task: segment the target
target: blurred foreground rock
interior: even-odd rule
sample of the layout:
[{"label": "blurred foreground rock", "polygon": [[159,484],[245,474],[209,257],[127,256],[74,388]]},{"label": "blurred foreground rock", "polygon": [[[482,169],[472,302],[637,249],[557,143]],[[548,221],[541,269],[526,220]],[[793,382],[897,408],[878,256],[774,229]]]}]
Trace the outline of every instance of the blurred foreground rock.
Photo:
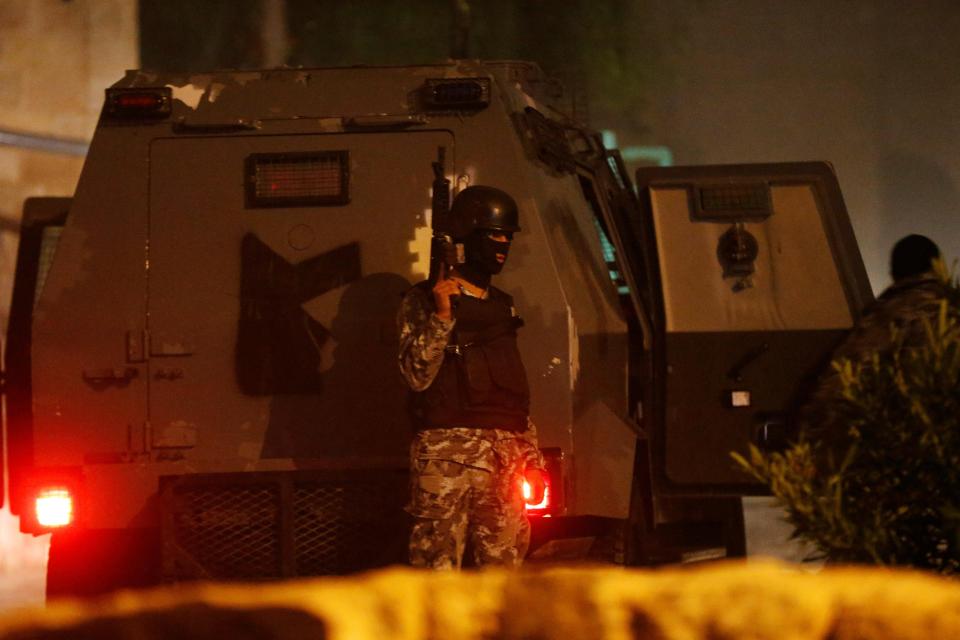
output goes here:
[{"label": "blurred foreground rock", "polygon": [[834,567],[813,575],[787,563],[718,563],[709,566],[651,571],[577,567],[515,572],[495,571],[436,574],[396,568],[350,578],[331,578],[275,584],[237,585],[191,585],[139,593],[127,592],[96,601],[62,601],[41,610],[20,612],[0,619],[0,639],[186,639],[218,637],[239,640],[323,638],[355,640],[397,638],[462,640],[500,638],[572,640],[578,638],[627,639],[789,639],[960,638],[960,583],[916,572]]}]

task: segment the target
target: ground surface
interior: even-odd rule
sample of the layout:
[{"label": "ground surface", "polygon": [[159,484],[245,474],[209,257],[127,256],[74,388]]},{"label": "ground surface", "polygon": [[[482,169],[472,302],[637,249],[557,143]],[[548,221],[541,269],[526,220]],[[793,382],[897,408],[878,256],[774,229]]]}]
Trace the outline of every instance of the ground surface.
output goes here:
[{"label": "ground surface", "polygon": [[0,612],[24,606],[30,606],[42,603],[44,599],[46,562],[50,536],[34,537],[19,533],[18,521],[6,507],[0,510]]},{"label": "ground surface", "polygon": [[[17,519],[5,508],[0,511],[0,612],[42,604],[44,599],[46,560],[49,543],[48,536],[34,537],[19,533]],[[791,529],[782,519],[782,512],[773,506],[771,500],[766,498],[746,498],[744,502],[748,555],[752,557],[774,557],[796,562],[802,560],[804,554],[800,546],[787,540]]]}]

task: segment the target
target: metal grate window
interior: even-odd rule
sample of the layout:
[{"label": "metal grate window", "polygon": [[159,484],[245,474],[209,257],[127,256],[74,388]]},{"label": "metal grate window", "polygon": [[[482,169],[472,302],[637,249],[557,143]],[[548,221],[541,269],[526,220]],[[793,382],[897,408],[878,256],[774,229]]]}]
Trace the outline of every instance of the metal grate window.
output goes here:
[{"label": "metal grate window", "polygon": [[[294,517],[294,534],[297,575],[337,574],[352,571],[372,561],[372,566],[390,563],[391,557],[396,560],[396,554],[388,550],[392,542],[395,548],[398,541],[396,531],[391,532],[392,525],[383,518],[403,503],[405,493],[384,492],[384,486],[372,485],[339,486],[325,485],[297,486],[293,495]],[[401,535],[399,542],[405,542],[405,535]]]},{"label": "metal grate window", "polygon": [[203,566],[211,576],[225,579],[252,578],[277,575],[279,571],[279,493],[273,485],[253,485],[242,487],[183,487],[175,490],[174,526],[180,548],[194,558],[202,559]]},{"label": "metal grate window", "polygon": [[349,153],[345,151],[325,151],[321,152],[274,154],[254,154],[248,157],[246,165],[247,175],[247,206],[251,208],[272,207],[341,205],[349,203]]},{"label": "metal grate window", "polygon": [[617,159],[614,155],[608,154],[607,157],[607,162],[611,172],[616,180],[621,189],[628,189],[627,181],[621,172],[621,168],[617,161]]},{"label": "metal grate window", "polygon": [[772,203],[769,184],[763,183],[746,183],[744,184],[716,185],[704,185],[697,187],[696,192],[694,217],[698,219],[713,221],[764,219],[772,214]]},{"label": "metal grate window", "polygon": [[50,225],[44,227],[42,233],[36,285],[34,295],[34,309],[39,299],[41,294],[54,257],[60,236],[63,230],[63,226]]}]

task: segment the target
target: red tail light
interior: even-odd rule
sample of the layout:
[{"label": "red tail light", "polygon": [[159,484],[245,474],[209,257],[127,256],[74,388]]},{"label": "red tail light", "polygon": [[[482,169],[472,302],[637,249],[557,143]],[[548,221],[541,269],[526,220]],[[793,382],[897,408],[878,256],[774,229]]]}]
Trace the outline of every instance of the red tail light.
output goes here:
[{"label": "red tail light", "polygon": [[522,491],[527,515],[549,518],[565,514],[565,500],[563,468],[563,461],[564,457],[562,449],[555,447],[540,448],[545,464],[545,471],[543,478],[545,484],[543,498],[539,503],[531,504],[533,490],[525,478],[523,482]]},{"label": "red tail light", "polygon": [[73,522],[75,513],[73,496],[67,487],[48,487],[40,489],[35,498],[35,512],[37,524],[47,528],[57,528],[67,526]]},{"label": "red tail light", "polygon": [[527,512],[532,515],[538,515],[548,511],[551,507],[551,489],[549,480],[545,480],[545,486],[542,500],[537,504],[530,503],[533,496],[533,491],[528,481],[524,478],[523,483],[523,496]]}]

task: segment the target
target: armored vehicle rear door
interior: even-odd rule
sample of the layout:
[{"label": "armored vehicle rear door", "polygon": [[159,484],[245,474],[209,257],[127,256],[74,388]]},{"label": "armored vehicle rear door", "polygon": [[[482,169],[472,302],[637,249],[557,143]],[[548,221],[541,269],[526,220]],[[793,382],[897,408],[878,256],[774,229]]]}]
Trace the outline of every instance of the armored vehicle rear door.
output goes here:
[{"label": "armored vehicle rear door", "polygon": [[453,137],[446,131],[170,138],[152,144],[149,247],[150,413],[153,447],[176,459],[215,461],[196,467],[198,472],[287,468],[292,461],[312,460],[311,465],[360,468],[371,465],[403,465],[410,436],[403,384],[396,364],[395,316],[403,292],[428,271],[431,164],[442,145],[452,171]]},{"label": "armored vehicle rear door", "polygon": [[653,378],[648,385],[644,424],[650,432],[654,476],[662,490],[683,493],[757,492],[731,461],[731,451],[745,452],[750,442],[771,448],[788,436],[791,412],[839,339],[848,331],[872,296],[835,175],[826,163],[650,168],[636,172],[642,215],[633,236],[646,255],[645,266],[634,258],[632,268],[649,272],[637,281],[648,282],[656,320],[651,349]]},{"label": "armored vehicle rear door", "polygon": [[[0,439],[0,456],[7,461],[11,497],[23,489],[23,477],[33,462],[33,413],[31,369],[32,329],[35,306],[51,266],[57,243],[67,217],[71,198],[33,197],[24,201],[6,340],[3,351],[5,376],[6,414],[6,435]],[[19,510],[18,500],[12,499],[11,509],[16,514]],[[0,479],[0,493],[7,494],[4,479]],[[0,497],[0,507],[4,498]]]}]

